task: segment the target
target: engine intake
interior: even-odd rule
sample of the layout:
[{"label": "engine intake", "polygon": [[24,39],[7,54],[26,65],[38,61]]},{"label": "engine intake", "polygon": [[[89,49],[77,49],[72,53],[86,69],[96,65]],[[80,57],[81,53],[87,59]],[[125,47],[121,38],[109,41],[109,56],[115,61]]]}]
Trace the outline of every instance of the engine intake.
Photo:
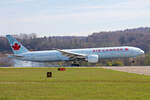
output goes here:
[{"label": "engine intake", "polygon": [[98,55],[88,55],[87,57],[87,61],[90,63],[97,63],[99,59]]}]

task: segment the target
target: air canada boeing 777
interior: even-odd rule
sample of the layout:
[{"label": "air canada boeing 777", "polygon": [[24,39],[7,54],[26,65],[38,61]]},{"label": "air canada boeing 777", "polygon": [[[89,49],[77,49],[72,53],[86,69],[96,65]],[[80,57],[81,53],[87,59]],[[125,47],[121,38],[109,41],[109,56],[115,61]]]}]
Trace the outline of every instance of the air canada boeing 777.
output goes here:
[{"label": "air canada boeing 777", "polygon": [[85,61],[89,62],[90,63],[97,63],[100,59],[119,58],[124,58],[135,57],[144,54],[144,51],[138,48],[129,46],[113,47],[97,48],[93,48],[75,49],[62,49],[64,50],[58,49],[54,50],[42,51],[30,51],[26,48],[19,42],[13,37],[10,35],[8,35],[6,36],[9,42],[11,47],[14,54],[13,53],[12,57],[17,59],[26,61],[41,62],[48,62],[65,61],[72,61],[74,66],[75,64],[76,66],[76,62]]}]

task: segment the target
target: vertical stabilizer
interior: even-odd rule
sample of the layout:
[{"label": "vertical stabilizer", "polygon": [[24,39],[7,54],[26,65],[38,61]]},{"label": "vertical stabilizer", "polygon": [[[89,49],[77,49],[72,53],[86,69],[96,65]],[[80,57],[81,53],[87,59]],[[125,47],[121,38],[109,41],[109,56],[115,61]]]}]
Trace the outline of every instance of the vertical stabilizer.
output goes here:
[{"label": "vertical stabilizer", "polygon": [[27,49],[19,42],[13,37],[10,35],[6,35],[6,39],[7,38],[9,42],[11,47],[14,54],[19,54],[23,53],[28,52],[28,49]]}]

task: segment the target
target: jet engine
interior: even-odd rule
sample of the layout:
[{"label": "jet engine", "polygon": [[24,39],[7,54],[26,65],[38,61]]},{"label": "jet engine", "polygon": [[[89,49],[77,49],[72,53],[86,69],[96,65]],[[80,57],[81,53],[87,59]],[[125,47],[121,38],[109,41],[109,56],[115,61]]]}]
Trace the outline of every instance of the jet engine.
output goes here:
[{"label": "jet engine", "polygon": [[98,55],[90,55],[88,56],[87,57],[87,61],[90,63],[97,63],[99,59]]}]

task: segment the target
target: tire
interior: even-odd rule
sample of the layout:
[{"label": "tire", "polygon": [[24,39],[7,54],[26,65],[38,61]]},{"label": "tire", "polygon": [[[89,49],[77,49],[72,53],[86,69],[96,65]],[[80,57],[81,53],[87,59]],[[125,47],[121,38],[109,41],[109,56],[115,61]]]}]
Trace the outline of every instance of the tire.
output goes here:
[{"label": "tire", "polygon": [[81,66],[78,64],[71,64],[71,66]]}]

